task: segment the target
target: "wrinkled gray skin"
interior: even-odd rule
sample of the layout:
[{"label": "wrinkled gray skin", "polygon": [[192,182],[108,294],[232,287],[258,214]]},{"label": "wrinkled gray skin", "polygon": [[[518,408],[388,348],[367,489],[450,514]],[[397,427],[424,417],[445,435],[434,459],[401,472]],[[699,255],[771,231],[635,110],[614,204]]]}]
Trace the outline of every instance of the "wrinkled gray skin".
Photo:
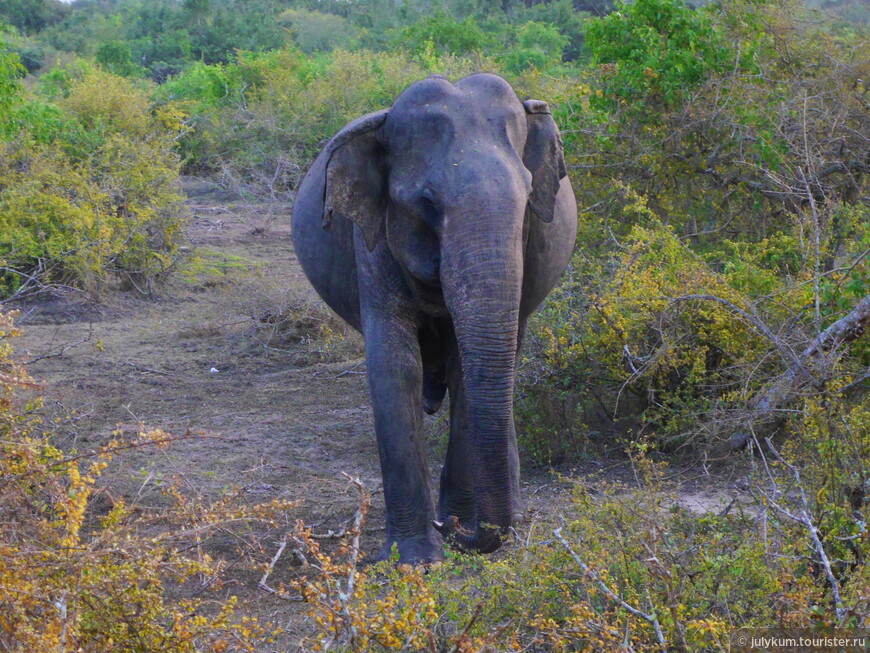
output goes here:
[{"label": "wrinkled gray skin", "polygon": [[[294,206],[293,235],[297,256],[315,289],[339,315],[364,335],[370,388],[387,511],[387,540],[380,557],[387,557],[394,542],[402,562],[425,563],[443,558],[442,535],[467,550],[489,552],[499,548],[503,534],[522,513],[513,400],[518,351],[529,315],[553,287],[569,260],[576,233],[577,207],[566,173],[558,130],[544,101],[521,102],[506,81],[492,74],[474,74],[453,83],[437,75],[406,88],[391,108],[355,119],[331,139],[302,180]],[[435,413],[448,391],[450,400],[450,437],[437,506],[433,502],[422,438],[423,412]]]}]

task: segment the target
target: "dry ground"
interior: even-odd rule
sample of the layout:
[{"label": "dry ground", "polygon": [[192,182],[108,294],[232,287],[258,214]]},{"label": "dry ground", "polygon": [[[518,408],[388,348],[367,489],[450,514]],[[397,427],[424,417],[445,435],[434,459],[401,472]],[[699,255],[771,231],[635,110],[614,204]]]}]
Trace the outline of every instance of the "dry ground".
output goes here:
[{"label": "dry ground", "polygon": [[[135,431],[140,422],[180,435],[191,431],[207,437],[183,439],[166,451],[143,451],[127,458],[108,480],[112,492],[138,495],[139,502],[160,504],[159,478],[177,476],[193,491],[215,498],[232,486],[253,500],[288,498],[302,501],[298,513],[287,516],[288,525],[300,517],[317,532],[339,531],[353,518],[358,502],[341,473],[359,477],[375,496],[362,547],[370,554],[381,545],[383,518],[379,471],[360,339],[325,312],[304,278],[291,249],[288,214],[232,202],[205,192],[201,184],[187,183],[194,218],[189,235],[191,253],[183,272],[149,299],[113,292],[96,305],[74,295],[22,305],[19,324],[25,332],[18,357],[30,361],[29,372],[44,384],[47,403],[63,421],[64,445],[86,451],[108,438],[113,430]],[[268,615],[291,627],[285,646],[304,629],[299,604],[283,603],[256,589],[258,574],[247,559],[238,559],[226,590],[249,599],[250,611]],[[533,524],[559,511],[568,484],[545,470],[524,470],[524,492]],[[729,500],[735,481],[707,475],[701,469],[690,472],[685,483],[684,506],[697,511],[717,510]],[[444,414],[426,420],[434,480],[444,448]],[[589,460],[575,475],[608,468],[610,476],[631,477],[621,461]],[[281,533],[265,534],[261,553],[253,555],[253,562],[267,562]],[[276,568],[276,581],[286,575]]]}]

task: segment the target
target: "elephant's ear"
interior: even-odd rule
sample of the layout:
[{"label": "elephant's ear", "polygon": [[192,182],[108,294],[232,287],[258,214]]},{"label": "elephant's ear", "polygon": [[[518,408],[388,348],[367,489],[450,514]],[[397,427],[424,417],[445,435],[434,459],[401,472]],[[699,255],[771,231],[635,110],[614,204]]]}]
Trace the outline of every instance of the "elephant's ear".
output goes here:
[{"label": "elephant's ear", "polygon": [[378,137],[379,129],[388,115],[387,109],[362,116],[347,125],[330,140],[326,147],[327,156],[323,224],[323,229],[329,229],[334,215],[340,215],[355,223],[361,230],[369,250],[373,250],[381,231],[386,207],[386,165],[384,148]]},{"label": "elephant's ear", "polygon": [[552,222],[554,215],[554,206],[561,179],[567,175],[564,159],[561,138],[547,102],[537,100],[527,100],[524,104],[527,121],[528,133],[523,155],[523,163],[532,174],[532,191],[529,201],[531,210],[545,222]]}]

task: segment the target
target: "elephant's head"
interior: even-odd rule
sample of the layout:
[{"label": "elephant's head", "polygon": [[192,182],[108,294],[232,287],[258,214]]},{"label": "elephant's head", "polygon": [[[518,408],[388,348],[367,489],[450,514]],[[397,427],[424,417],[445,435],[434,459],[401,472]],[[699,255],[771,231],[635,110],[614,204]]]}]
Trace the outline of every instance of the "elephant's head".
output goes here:
[{"label": "elephant's head", "polygon": [[459,347],[467,400],[474,462],[477,523],[467,533],[458,529],[454,535],[463,547],[488,552],[500,546],[500,532],[511,525],[513,509],[509,487],[508,439],[513,419],[513,397],[520,302],[523,279],[523,248],[530,220],[551,221],[560,181],[566,174],[558,131],[545,102],[530,100],[522,104],[508,83],[493,74],[474,74],[454,84],[439,75],[416,83],[400,95],[390,109],[370,114],[347,125],[328,145],[327,179],[324,202],[324,228],[339,214],[357,224],[369,250],[386,245],[403,270],[410,289],[427,310],[451,315]]}]

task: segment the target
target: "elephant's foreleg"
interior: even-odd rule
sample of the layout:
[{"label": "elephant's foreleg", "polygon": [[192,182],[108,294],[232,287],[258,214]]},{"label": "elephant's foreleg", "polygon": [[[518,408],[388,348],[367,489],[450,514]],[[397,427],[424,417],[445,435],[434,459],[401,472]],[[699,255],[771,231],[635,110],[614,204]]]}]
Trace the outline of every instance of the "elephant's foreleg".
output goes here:
[{"label": "elephant's foreleg", "polygon": [[400,558],[403,562],[420,563],[438,560],[443,557],[442,542],[431,524],[435,516],[422,442],[422,398],[423,376],[420,352],[415,329],[390,316],[380,318],[368,316],[364,320],[368,376],[374,415],[387,515],[387,541],[379,557],[388,558],[393,542],[398,546]]},{"label": "elephant's foreleg", "polygon": [[450,406],[449,419],[449,438],[445,464],[441,471],[438,509],[439,521],[443,522],[450,516],[457,516],[461,523],[475,524],[474,487],[474,478],[472,464],[472,452],[470,444],[466,395],[464,389],[461,369],[458,358],[458,353],[455,348],[449,355],[447,363],[447,376]]}]

